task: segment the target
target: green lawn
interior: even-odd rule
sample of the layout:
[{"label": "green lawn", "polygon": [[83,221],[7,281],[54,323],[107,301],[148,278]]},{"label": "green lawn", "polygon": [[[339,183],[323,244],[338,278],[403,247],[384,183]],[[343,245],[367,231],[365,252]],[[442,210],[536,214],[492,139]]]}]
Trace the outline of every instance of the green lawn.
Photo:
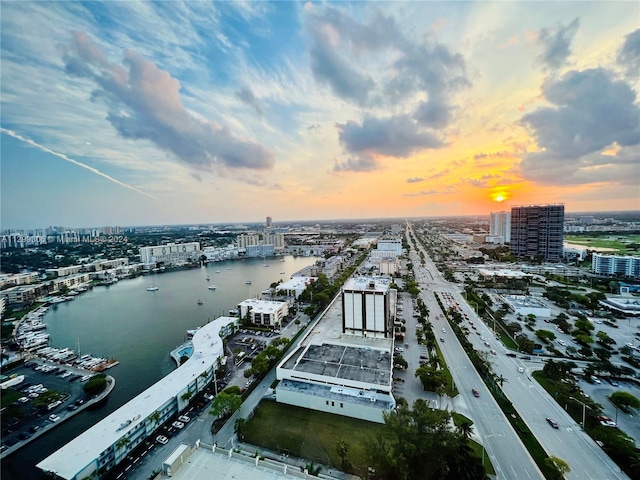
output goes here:
[{"label": "green lawn", "polygon": [[[317,464],[329,465],[340,470],[341,460],[336,451],[337,440],[345,440],[349,446],[348,460],[353,466],[353,473],[365,479],[368,464],[365,453],[365,442],[368,435],[379,435],[382,431],[383,425],[343,416],[330,414],[270,401],[263,401],[254,412],[253,417],[246,422],[245,442],[279,453],[285,454],[313,461]],[[478,458],[482,458],[483,451],[482,445],[470,440],[470,445]],[[486,474],[494,475],[495,471],[487,455],[484,460]],[[462,415],[453,413],[455,423],[467,418]]]},{"label": "green lawn", "polygon": [[245,438],[248,443],[276,452],[285,453],[326,465],[330,462],[331,466],[340,468],[341,461],[336,451],[336,442],[341,439],[349,443],[348,459],[354,467],[356,473],[361,476],[365,474],[367,465],[364,442],[367,435],[375,435],[382,431],[382,425],[353,418],[325,413],[270,401],[263,401],[255,411],[253,416],[246,424]]},{"label": "green lawn", "polygon": [[[626,254],[637,254],[639,253],[637,249],[628,249],[627,244],[640,243],[640,235],[634,234],[629,235],[615,234],[616,235],[597,236],[575,235],[565,235],[564,240],[568,242],[590,247],[599,248],[610,248],[615,250],[616,252]],[[624,236],[624,240],[620,239]]]}]

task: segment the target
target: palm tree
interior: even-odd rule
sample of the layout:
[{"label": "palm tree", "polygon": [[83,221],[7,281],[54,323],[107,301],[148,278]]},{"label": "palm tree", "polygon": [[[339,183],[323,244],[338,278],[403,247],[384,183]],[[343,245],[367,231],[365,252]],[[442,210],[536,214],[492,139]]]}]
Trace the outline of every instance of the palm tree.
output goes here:
[{"label": "palm tree", "polygon": [[436,393],[439,397],[439,401],[440,409],[441,409],[442,398],[446,393],[446,387],[442,384],[441,384],[436,387]]},{"label": "palm tree", "polygon": [[159,423],[160,419],[161,419],[161,415],[160,411],[156,410],[148,417],[147,418],[150,423],[156,424]]},{"label": "palm tree", "polygon": [[467,420],[462,420],[460,424],[458,426],[458,430],[461,435],[466,438],[470,438],[473,432],[473,426],[471,421]]},{"label": "palm tree", "polygon": [[495,378],[496,381],[501,388],[503,387],[504,382],[506,382],[509,380],[501,375],[496,375]]},{"label": "palm tree", "polygon": [[434,355],[430,357],[429,362],[431,366],[435,369],[437,369],[443,366],[442,360],[436,355]]}]

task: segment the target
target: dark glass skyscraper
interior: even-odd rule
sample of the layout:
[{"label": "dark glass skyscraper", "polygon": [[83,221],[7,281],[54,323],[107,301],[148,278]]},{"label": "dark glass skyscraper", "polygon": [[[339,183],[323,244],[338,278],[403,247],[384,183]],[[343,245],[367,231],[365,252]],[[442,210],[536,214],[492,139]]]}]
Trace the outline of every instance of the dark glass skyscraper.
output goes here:
[{"label": "dark glass skyscraper", "polygon": [[540,206],[536,205],[513,207],[511,211],[510,253],[519,258],[538,259],[546,261],[555,262],[562,260],[563,246],[564,204],[555,204]]}]

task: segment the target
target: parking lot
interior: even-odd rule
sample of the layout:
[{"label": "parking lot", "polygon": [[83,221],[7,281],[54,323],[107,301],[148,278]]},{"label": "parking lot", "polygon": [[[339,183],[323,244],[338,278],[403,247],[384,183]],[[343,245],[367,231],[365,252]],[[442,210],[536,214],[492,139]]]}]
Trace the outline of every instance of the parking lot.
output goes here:
[{"label": "parking lot", "polygon": [[90,398],[84,392],[83,388],[84,384],[93,374],[73,367],[55,365],[51,363],[38,360],[31,360],[16,369],[12,370],[10,374],[24,375],[24,381],[3,392],[3,395],[11,395],[15,400],[2,411],[2,453],[9,453],[21,445],[30,441],[74,414],[83,407]]}]

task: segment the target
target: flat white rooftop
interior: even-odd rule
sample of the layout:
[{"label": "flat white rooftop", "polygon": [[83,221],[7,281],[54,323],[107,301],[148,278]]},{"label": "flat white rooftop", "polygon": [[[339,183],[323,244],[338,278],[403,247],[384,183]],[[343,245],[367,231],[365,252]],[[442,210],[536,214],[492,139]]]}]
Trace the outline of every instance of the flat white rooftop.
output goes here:
[{"label": "flat white rooftop", "polygon": [[238,304],[243,307],[251,307],[252,311],[256,313],[274,313],[278,311],[284,307],[282,306],[287,306],[286,302],[271,301],[267,300],[248,299]]},{"label": "flat white rooftop", "polygon": [[127,432],[134,429],[166,402],[175,397],[193,380],[216,363],[218,358],[224,356],[223,341],[219,334],[220,330],[238,319],[227,317],[221,317],[200,328],[192,339],[194,350],[192,357],[177,369],[169,374],[89,429],[40,462],[37,467],[46,472],[51,471],[65,479],[72,479],[120,439],[126,436]]},{"label": "flat white rooftop", "polygon": [[389,286],[391,282],[390,278],[382,277],[352,277],[345,282],[342,290],[349,291],[366,291],[383,293],[389,290]]},{"label": "flat white rooftop", "polygon": [[291,279],[278,285],[277,290],[294,290],[300,288],[305,288],[309,284],[317,279],[317,277],[305,276],[298,276],[290,278]]}]

